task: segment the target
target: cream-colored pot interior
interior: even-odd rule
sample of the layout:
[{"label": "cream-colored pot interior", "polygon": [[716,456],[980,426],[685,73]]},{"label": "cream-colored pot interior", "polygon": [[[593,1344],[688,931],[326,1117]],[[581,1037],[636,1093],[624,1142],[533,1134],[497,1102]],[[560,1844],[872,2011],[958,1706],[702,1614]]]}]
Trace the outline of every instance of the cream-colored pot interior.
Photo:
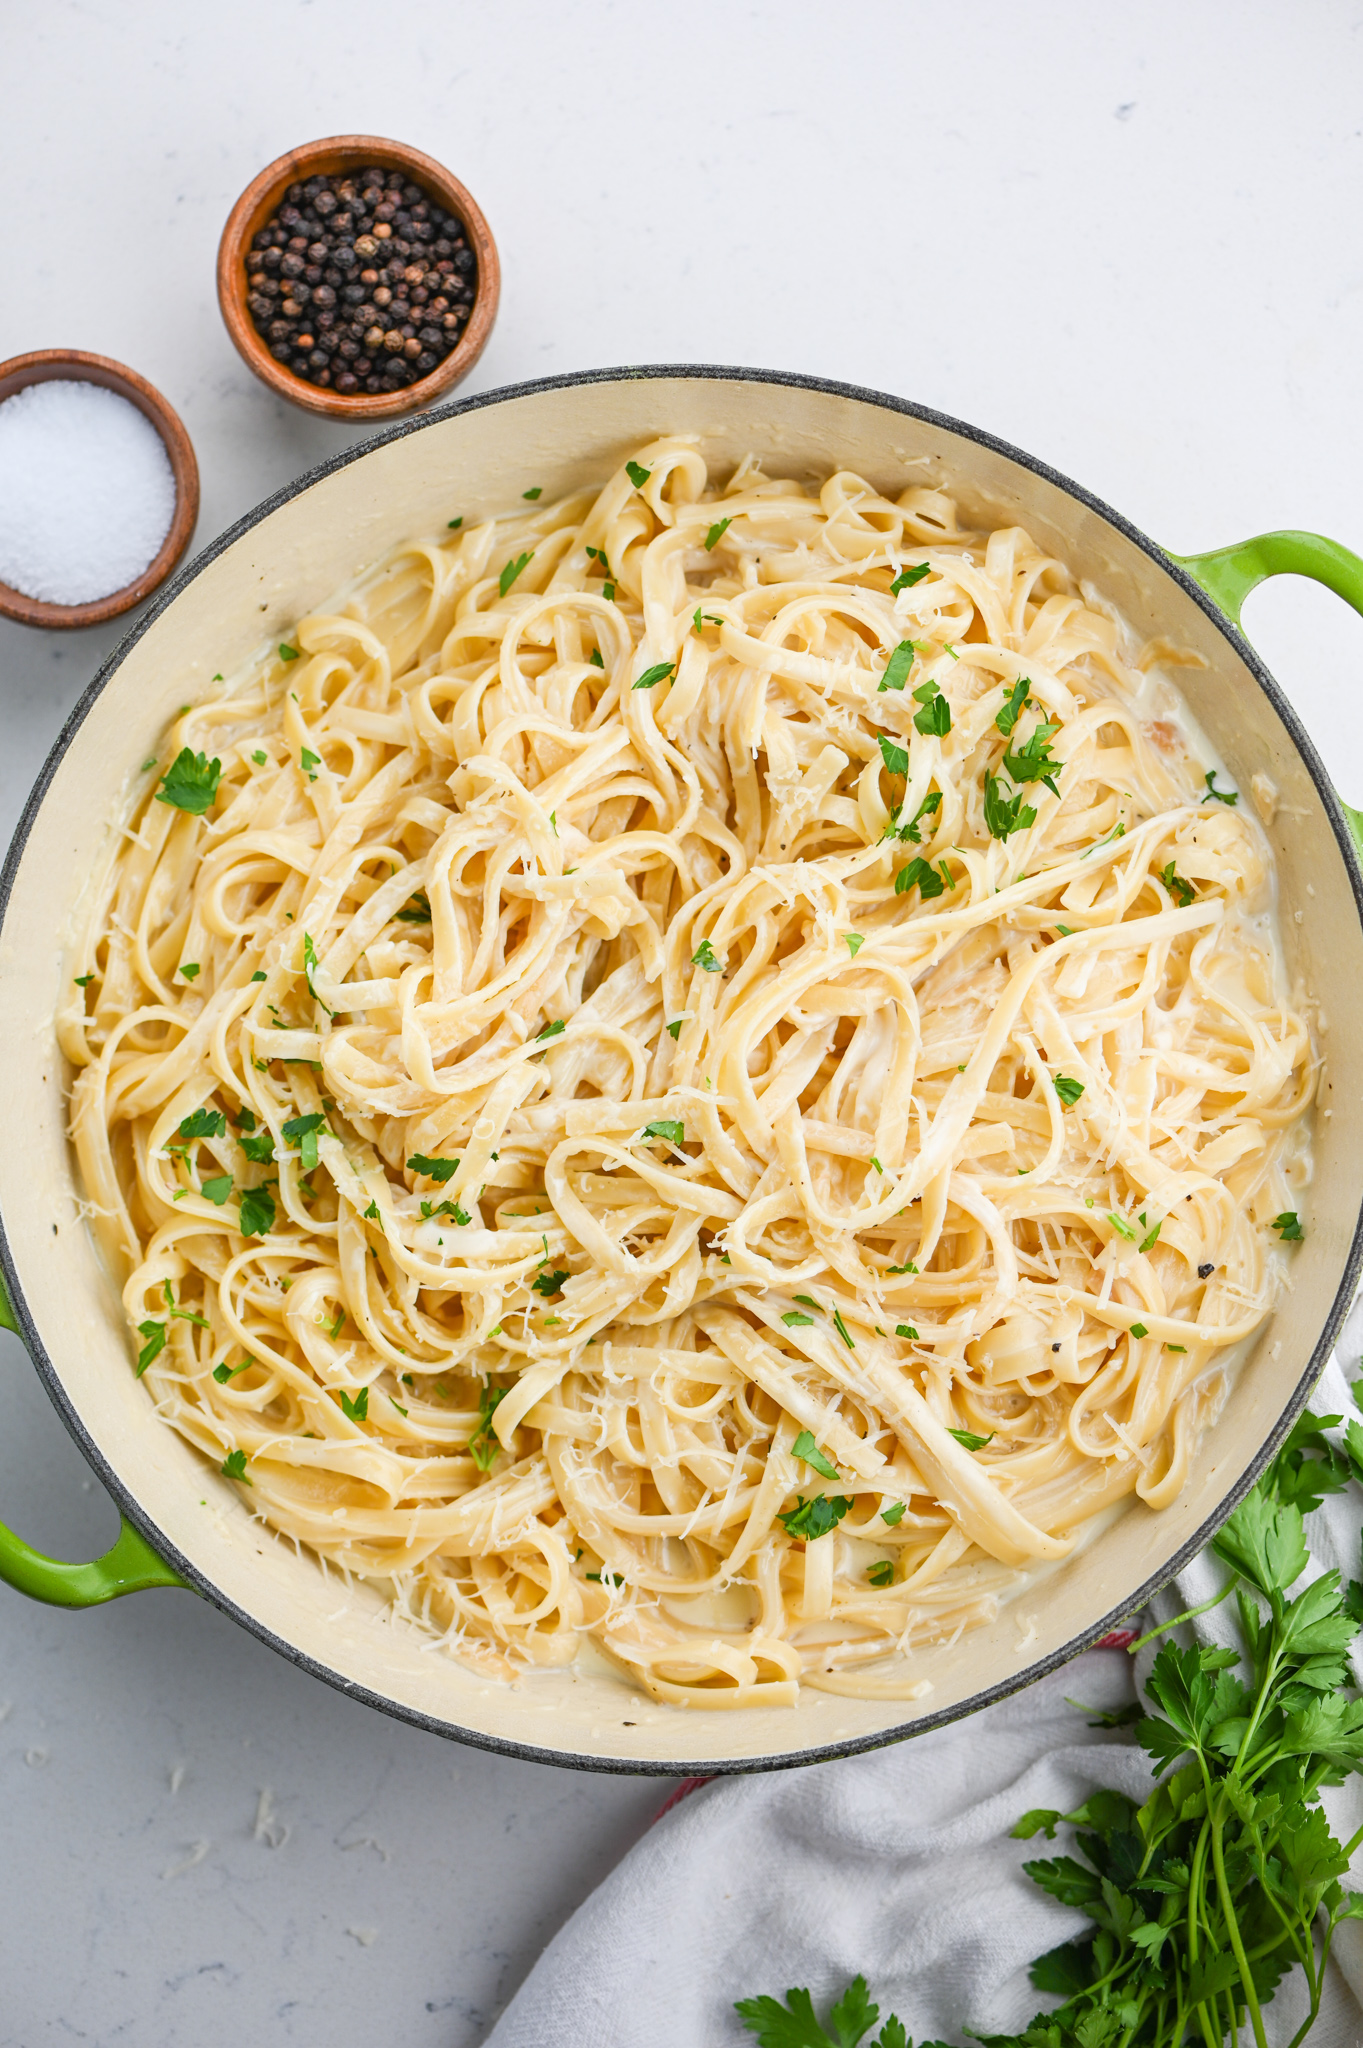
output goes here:
[{"label": "cream-colored pot interior", "polygon": [[[1337,1080],[1363,1063],[1363,935],[1350,874],[1308,745],[1279,712],[1233,635],[1118,522],[1053,478],[957,426],[852,392],[739,374],[657,372],[537,387],[470,404],[403,428],[275,504],[188,573],[72,719],[31,808],[0,932],[0,1035],[6,1144],[0,1148],[0,1208],[15,1302],[41,1370],[87,1451],[157,1549],[230,1613],[321,1676],[440,1731],[546,1758],[618,1769],[708,1769],[796,1761],[884,1741],[1022,1684],[1075,1649],[1173,1569],[1249,1478],[1322,1367],[1341,1305],[1358,1220],[1363,1097]],[[1321,1004],[1325,1064],[1306,1242],[1292,1259],[1292,1290],[1250,1354],[1231,1403],[1199,1452],[1182,1500],[1159,1516],[1138,1505],[986,1627],[921,1659],[933,1689],[913,1705],[809,1695],[796,1710],[689,1713],[653,1705],[597,1669],[530,1676],[513,1688],[482,1681],[389,1621],[378,1596],[344,1591],[252,1521],[236,1491],[157,1418],[134,1375],[117,1295],[80,1218],[65,1124],[65,1076],[51,1033],[73,902],[105,861],[134,776],[181,703],[211,697],[214,682],[398,542],[516,504],[531,484],[551,496],[604,478],[630,448],[660,433],[693,434],[715,470],[756,449],[775,470],[810,478],[852,467],[892,496],[913,480],[942,484],[990,524],[1020,522],[1119,606],[1139,635],[1166,638],[1206,662],[1182,671],[1190,705],[1242,788],[1262,769],[1282,792],[1274,838],[1291,969]]]}]

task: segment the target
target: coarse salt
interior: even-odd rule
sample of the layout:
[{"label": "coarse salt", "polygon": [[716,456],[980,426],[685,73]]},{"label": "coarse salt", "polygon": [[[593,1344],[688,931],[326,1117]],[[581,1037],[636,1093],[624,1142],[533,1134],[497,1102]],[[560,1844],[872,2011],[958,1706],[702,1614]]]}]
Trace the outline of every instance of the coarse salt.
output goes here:
[{"label": "coarse salt", "polygon": [[176,492],[171,464],[159,432],[137,407],[114,391],[83,381],[54,380],[28,386],[0,404],[0,580],[28,597],[62,605],[79,605],[116,593],[140,576],[159,552],[174,517]]}]

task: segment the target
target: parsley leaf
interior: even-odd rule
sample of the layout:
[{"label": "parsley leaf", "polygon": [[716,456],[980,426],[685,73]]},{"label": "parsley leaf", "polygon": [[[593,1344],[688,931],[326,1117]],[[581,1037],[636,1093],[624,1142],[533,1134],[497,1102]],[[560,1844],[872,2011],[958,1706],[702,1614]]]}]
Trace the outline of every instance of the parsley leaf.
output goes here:
[{"label": "parsley leaf", "polygon": [[865,941],[863,936],[854,932],[844,933],[844,940],[848,947],[850,956],[854,959]]},{"label": "parsley leaf", "polygon": [[230,1366],[224,1361],[213,1369],[212,1377],[219,1385],[226,1385],[236,1376],[250,1368],[256,1361],[248,1357],[236,1366]]},{"label": "parsley leaf", "polygon": [[725,963],[715,954],[709,940],[702,941],[692,958],[692,964],[707,972],[723,973]]},{"label": "parsley leaf", "polygon": [[318,1165],[318,1133],[325,1125],[325,1118],[320,1112],[291,1119],[282,1125],[282,1135],[286,1142],[300,1151],[303,1171],[310,1174]]},{"label": "parsley leaf", "polygon": [[196,754],[186,746],[176,758],[163,778],[155,800],[194,815],[202,815],[210,809],[215,801],[221,774],[221,761],[215,757],[210,763],[201,752]]},{"label": "parsley leaf", "polygon": [[808,1500],[797,1494],[797,1507],[777,1516],[790,1536],[815,1541],[831,1532],[854,1505],[854,1497],[817,1495]]},{"label": "parsley leaf", "polygon": [[204,1180],[201,1184],[201,1193],[216,1206],[223,1206],[231,1193],[233,1184],[231,1174],[225,1174]]},{"label": "parsley leaf", "polygon": [[227,1126],[225,1116],[221,1111],[213,1110],[205,1106],[197,1109],[184,1118],[178,1127],[176,1137],[187,1144],[199,1139],[207,1139],[226,1135]]},{"label": "parsley leaf", "polygon": [[636,489],[641,489],[650,478],[651,470],[644,467],[631,459],[626,462],[625,468],[630,481]]},{"label": "parsley leaf", "polygon": [[846,1327],[840,1311],[834,1309],[832,1318],[835,1327],[846,1347],[850,1350],[855,1349],[855,1344]]},{"label": "parsley leaf", "polygon": [[491,1428],[493,1414],[509,1389],[490,1388],[485,1391],[480,1403],[478,1424],[467,1446],[469,1454],[479,1470],[485,1473],[489,1470],[502,1446]]},{"label": "parsley leaf", "polygon": [[320,756],[304,746],[300,751],[300,765],[311,784],[317,780],[317,771],[322,764]]},{"label": "parsley leaf", "polygon": [[288,644],[279,644],[278,651],[280,659],[287,664],[300,658],[300,650]]},{"label": "parsley leaf", "polygon": [[1278,1232],[1281,1242],[1297,1242],[1302,1241],[1304,1234],[1302,1229],[1298,1212],[1282,1212],[1272,1220],[1272,1227]]},{"label": "parsley leaf", "polygon": [[272,1134],[267,1128],[255,1133],[239,1136],[238,1143],[245,1156],[255,1163],[263,1164],[272,1161],[274,1156],[274,1139]]},{"label": "parsley leaf", "polygon": [[368,1408],[369,1388],[365,1385],[352,1400],[342,1388],[339,1395],[341,1407],[347,1418],[353,1421],[363,1421],[368,1419]]},{"label": "parsley leaf", "polygon": [[430,924],[433,919],[428,894],[424,891],[418,891],[395,914],[396,920],[417,924]]},{"label": "parsley leaf", "polygon": [[895,1569],[893,1562],[887,1559],[872,1564],[867,1570],[867,1576],[872,1586],[885,1589],[894,1583]]},{"label": "parsley leaf", "polygon": [[1060,728],[1057,724],[1047,722],[1038,725],[1021,748],[1010,748],[1004,755],[1004,767],[1015,782],[1021,784],[1040,781],[1059,797],[1060,792],[1054,778],[1061,770],[1064,764],[1054,759],[1050,751],[1050,741]]},{"label": "parsley leaf", "polygon": [[818,1447],[812,1433],[807,1429],[802,1429],[796,1437],[792,1446],[793,1455],[828,1479],[837,1480],[840,1476],[837,1468]]},{"label": "parsley leaf", "polygon": [[166,1345],[168,1324],[147,1319],[138,1325],[138,1332],[146,1341],[140,1350],[134,1375],[140,1378],[147,1368],[160,1354]]},{"label": "parsley leaf", "polygon": [[555,1019],[548,1023],[540,1032],[534,1042],[539,1043],[555,1038],[564,1034],[566,1030],[566,1019]]},{"label": "parsley leaf", "polygon": [[952,729],[952,716],[949,702],[940,692],[938,684],[933,680],[912,691],[912,695],[921,707],[914,717],[915,728],[926,736],[946,737]]},{"label": "parsley leaf", "polygon": [[919,1334],[915,1326],[906,1323],[895,1325],[895,1336],[912,1341],[918,1341]]},{"label": "parsley leaf", "polygon": [[947,1433],[951,1436],[967,1451],[974,1452],[981,1450],[994,1439],[994,1431],[984,1436],[963,1429],[949,1428]]},{"label": "parsley leaf", "polygon": [[1202,801],[1216,800],[1229,806],[1235,806],[1238,802],[1238,792],[1219,791],[1215,786],[1218,771],[1212,770],[1205,775],[1206,793]]},{"label": "parsley leaf", "polygon": [[1006,737],[1011,736],[1021,713],[1026,707],[1031,686],[1030,679],[1022,678],[1016,683],[1010,692],[1005,689],[1005,701],[995,718],[996,728]]},{"label": "parsley leaf", "polygon": [[683,1121],[657,1120],[647,1124],[641,1133],[641,1137],[651,1137],[665,1140],[678,1148],[684,1143],[685,1133]]},{"label": "parsley leaf", "polygon": [[200,964],[195,962],[181,964],[177,972],[187,980],[191,982],[195,980],[200,972]]},{"label": "parsley leaf", "polygon": [[588,658],[590,664],[600,669],[604,669],[604,660],[599,648],[593,647],[590,652]]},{"label": "parsley leaf", "polygon": [[514,583],[533,558],[533,551],[522,554],[504,565],[499,578],[499,594],[504,599]]},{"label": "parsley leaf", "polygon": [[536,501],[542,496],[542,487],[537,486],[526,490],[522,494],[524,499],[530,501]]},{"label": "parsley leaf", "polygon": [[918,856],[897,872],[895,880],[895,894],[905,894],[917,887],[924,902],[938,898],[955,885],[944,862],[940,864],[940,874],[923,856]]},{"label": "parsley leaf", "polygon": [[666,1024],[665,1029],[674,1041],[678,1041],[684,1018],[678,1018]]},{"label": "parsley leaf", "polygon": [[320,963],[314,944],[309,934],[305,931],[303,935],[303,953],[305,978],[311,995],[331,1017],[335,1014],[319,995],[315,982],[315,976]]},{"label": "parsley leaf", "polygon": [[892,650],[877,687],[877,694],[889,691],[903,691],[917,652],[916,643],[911,639],[904,639]]},{"label": "parsley leaf", "polygon": [[712,551],[721,539],[731,523],[731,517],[725,517],[711,526],[707,533],[704,544],[706,551]]},{"label": "parsley leaf", "polygon": [[632,690],[651,689],[661,682],[671,677],[676,667],[675,662],[665,662],[650,666],[632,685]]},{"label": "parsley leaf", "polygon": [[1057,1073],[1054,1077],[1054,1087],[1056,1093],[1066,1107],[1072,1107],[1085,1093],[1085,1084],[1074,1078]]},{"label": "parsley leaf", "polygon": [[1195,890],[1192,884],[1177,874],[1175,864],[1171,859],[1161,872],[1161,879],[1167,891],[1175,897],[1179,907],[1186,907],[1194,900]]},{"label": "parsley leaf", "polygon": [[276,1206],[273,1197],[267,1187],[262,1186],[254,1189],[243,1191],[240,1204],[240,1231],[243,1236],[265,1236],[273,1229],[276,1219]]},{"label": "parsley leaf", "polygon": [[902,1521],[906,1508],[906,1503],[902,1501],[897,1501],[890,1507],[881,1511],[881,1518],[888,1526],[896,1526]]},{"label": "parsley leaf", "polygon": [[898,595],[902,589],[913,587],[930,573],[930,565],[925,562],[901,570],[891,583],[890,590],[891,595]]},{"label": "parsley leaf", "polygon": [[788,1327],[813,1327],[813,1318],[800,1311],[788,1311],[782,1313],[781,1319]]},{"label": "parsley leaf", "polygon": [[246,1454],[244,1449],[238,1448],[228,1454],[220,1467],[223,1476],[249,1486],[253,1483],[246,1475]]},{"label": "parsley leaf", "polygon": [[460,1163],[459,1158],[433,1157],[426,1155],[416,1154],[409,1157],[406,1163],[408,1168],[443,1185],[452,1179]]},{"label": "parsley leaf", "polygon": [[557,1269],[550,1272],[541,1272],[531,1284],[532,1290],[547,1300],[562,1291],[563,1285],[572,1276],[567,1269]]},{"label": "parsley leaf", "polygon": [[913,818],[900,828],[898,837],[916,844],[921,843],[919,828],[921,821],[926,817],[934,817],[941,807],[942,797],[940,791],[931,791],[923,800]]},{"label": "parsley leaf", "polygon": [[985,822],[992,837],[1005,842],[1013,832],[1026,829],[1035,823],[1037,813],[1032,806],[1024,806],[1022,792],[1015,793],[1010,799],[1004,795],[1001,777],[986,773],[985,782]]},{"label": "parsley leaf", "polygon": [[885,767],[891,773],[905,778],[908,773],[908,751],[882,734],[876,736]]}]

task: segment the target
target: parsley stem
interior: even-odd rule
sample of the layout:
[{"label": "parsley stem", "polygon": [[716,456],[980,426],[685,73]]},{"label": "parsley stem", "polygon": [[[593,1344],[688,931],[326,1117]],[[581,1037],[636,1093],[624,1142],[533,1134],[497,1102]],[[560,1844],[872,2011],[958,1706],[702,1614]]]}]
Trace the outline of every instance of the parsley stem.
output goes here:
[{"label": "parsley stem", "polygon": [[[1241,1932],[1225,1870],[1221,1818],[1215,1816],[1211,1821],[1211,1841],[1213,1862],[1218,1890],[1230,1940],[1240,1974],[1242,1991],[1249,2011],[1257,2048],[1267,2048],[1262,2016],[1251,1970],[1245,1954]],[[1203,1771],[1207,1786],[1209,1813],[1212,1805],[1212,1789],[1210,1776],[1203,1761]],[[1235,2033],[1232,2000],[1232,2040]]]},{"label": "parsley stem", "polygon": [[1133,1656],[1143,1647],[1168,1631],[1210,1611],[1224,1601],[1239,1582],[1239,1574],[1234,1574],[1223,1589],[1210,1600],[1177,1616],[1170,1621],[1150,1631],[1128,1647],[1128,1655]]}]

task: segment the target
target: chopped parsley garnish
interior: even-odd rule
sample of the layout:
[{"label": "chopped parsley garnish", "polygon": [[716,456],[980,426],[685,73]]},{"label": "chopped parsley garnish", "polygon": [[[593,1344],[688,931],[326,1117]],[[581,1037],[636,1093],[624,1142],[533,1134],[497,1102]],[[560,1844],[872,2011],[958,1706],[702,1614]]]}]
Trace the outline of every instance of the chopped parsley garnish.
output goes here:
[{"label": "chopped parsley garnish", "polygon": [[264,982],[269,978],[264,970],[255,970],[249,979],[252,984]]},{"label": "chopped parsley garnish", "polygon": [[724,963],[714,952],[709,939],[702,941],[692,958],[692,964],[709,973],[723,973]]},{"label": "chopped parsley garnish", "polygon": [[604,661],[601,653],[599,649],[594,647],[590,652],[588,659],[590,664],[595,666],[599,669],[604,670]]},{"label": "chopped parsley garnish", "polygon": [[1175,864],[1171,859],[1161,872],[1161,879],[1167,891],[1175,897],[1180,907],[1186,907],[1194,900],[1195,890],[1193,885],[1177,873]]},{"label": "chopped parsley garnish", "polygon": [[887,1270],[892,1274],[917,1274],[919,1270],[914,1262],[910,1260],[899,1266],[891,1265]]},{"label": "chopped parsley garnish", "polygon": [[812,1542],[830,1533],[854,1505],[854,1496],[829,1496],[817,1495],[808,1500],[797,1494],[797,1507],[778,1516],[788,1534]]},{"label": "chopped parsley garnish", "polygon": [[94,979],[94,973],[91,972],[84,975],[73,978],[76,985],[83,988],[88,986]]},{"label": "chopped parsley garnish", "polygon": [[225,1115],[220,1111],[202,1107],[188,1114],[178,1127],[176,1137],[188,1144],[197,1139],[206,1139],[225,1135],[227,1127]]},{"label": "chopped parsley garnish", "polygon": [[865,941],[863,936],[854,932],[850,932],[843,935],[851,956],[854,959]]},{"label": "chopped parsley garnish", "polygon": [[332,1323],[324,1326],[330,1340],[334,1342],[338,1339],[347,1319],[345,1310],[341,1307],[337,1313]]},{"label": "chopped parsley garnish", "polygon": [[417,924],[430,924],[433,919],[428,894],[424,891],[417,891],[395,915],[397,920]]},{"label": "chopped parsley garnish", "polygon": [[631,459],[625,465],[627,475],[636,489],[641,489],[651,476],[651,470],[644,467]]},{"label": "chopped parsley garnish", "polygon": [[1048,722],[1037,725],[1021,748],[1010,748],[1004,755],[1004,767],[1015,782],[1021,784],[1039,781],[1059,797],[1060,792],[1054,778],[1064,764],[1054,759],[1050,751],[1050,741],[1060,729],[1058,724]]},{"label": "chopped parsley garnish", "polygon": [[882,1164],[876,1155],[871,1155],[870,1163],[875,1171],[883,1176],[884,1169]]},{"label": "chopped parsley garnish", "polygon": [[941,793],[933,790],[924,799],[912,819],[899,828],[898,835],[901,840],[908,840],[915,844],[921,843],[919,828],[921,821],[925,818],[931,818],[939,811],[942,801]]},{"label": "chopped parsley garnish", "polygon": [[178,970],[179,974],[191,983],[201,971],[199,962],[190,962],[182,963]]},{"label": "chopped parsley garnish", "polygon": [[253,1162],[263,1164],[272,1160],[274,1155],[274,1141],[272,1133],[266,1128],[261,1131],[239,1137],[238,1142],[245,1156]]},{"label": "chopped parsley garnish", "polygon": [[325,1124],[325,1118],[320,1112],[291,1119],[282,1125],[282,1135],[288,1144],[300,1151],[303,1171],[310,1174],[318,1164],[318,1134]]},{"label": "chopped parsley garnish", "polygon": [[906,639],[897,644],[891,653],[877,687],[877,693],[903,691],[917,652],[915,641]]},{"label": "chopped parsley garnish", "polygon": [[665,1029],[674,1041],[678,1040],[684,1019],[678,1018],[666,1024]]},{"label": "chopped parsley garnish", "polygon": [[792,1298],[805,1306],[813,1309],[820,1314],[824,1312],[821,1305],[813,1297],[797,1294]]},{"label": "chopped parsley garnish", "polygon": [[[1162,1227],[1162,1222],[1156,1222],[1149,1230],[1139,1245],[1139,1252],[1144,1253],[1150,1250],[1158,1240]],[[1145,1221],[1144,1216],[1141,1221]]]},{"label": "chopped parsley garnish", "polygon": [[640,1136],[662,1139],[677,1147],[684,1143],[685,1133],[683,1121],[657,1120],[646,1124]]},{"label": "chopped parsley garnish", "polygon": [[781,1319],[788,1327],[813,1327],[813,1318],[800,1311],[788,1311],[782,1313]]},{"label": "chopped parsley garnish", "polygon": [[711,614],[704,614],[699,604],[693,616],[692,628],[696,637],[701,634],[703,623],[711,623],[721,627],[724,622],[721,617]]},{"label": "chopped parsley garnish", "polygon": [[201,1185],[201,1193],[216,1206],[223,1206],[231,1193],[233,1184],[231,1174],[223,1174],[203,1181]]},{"label": "chopped parsley garnish", "polygon": [[400,1415],[405,1418],[409,1415],[409,1410],[397,1401],[395,1397],[388,1395],[390,1402]]},{"label": "chopped parsley garnish", "polygon": [[447,526],[449,530],[457,530],[463,526],[463,515],[458,517],[447,522]]},{"label": "chopped parsley garnish", "polygon": [[364,1220],[381,1221],[380,1214],[376,1201],[372,1200],[362,1215]]},{"label": "chopped parsley garnish", "polygon": [[731,517],[725,517],[711,526],[707,533],[704,544],[706,551],[712,551],[721,539],[731,523]]},{"label": "chopped parsley garnish", "polygon": [[1297,1242],[1303,1239],[1303,1233],[1298,1212],[1282,1212],[1272,1220],[1272,1227],[1279,1232],[1280,1242]]},{"label": "chopped parsley garnish", "polygon": [[902,589],[913,587],[930,573],[930,565],[925,562],[901,570],[891,583],[890,590],[891,595],[897,595]]},{"label": "chopped parsley garnish", "polygon": [[146,1341],[140,1350],[134,1375],[140,1378],[150,1364],[160,1355],[167,1342],[167,1323],[147,1320],[138,1324],[138,1332]]},{"label": "chopped parsley garnish", "polygon": [[201,815],[207,812],[215,801],[221,774],[221,761],[215,757],[210,763],[202,753],[195,753],[186,746],[178,755],[163,778],[155,800],[194,815]]},{"label": "chopped parsley garnish", "polygon": [[531,501],[535,501],[539,499],[542,494],[542,487],[537,486],[526,490],[522,494],[524,499]]},{"label": "chopped parsley garnish", "polygon": [[967,1451],[974,1452],[981,1450],[993,1440],[994,1432],[984,1436],[962,1429],[949,1428],[947,1433]]},{"label": "chopped parsley garnish", "polygon": [[921,707],[914,717],[915,728],[926,736],[946,737],[952,729],[952,716],[950,706],[934,679],[912,691],[912,695]]},{"label": "chopped parsley garnish", "polygon": [[491,1425],[494,1412],[509,1390],[504,1388],[490,1388],[485,1390],[480,1404],[478,1425],[469,1441],[468,1452],[478,1469],[485,1473],[489,1470],[501,1448],[500,1442],[492,1432]]},{"label": "chopped parsley garnish", "polygon": [[533,551],[524,553],[505,564],[499,576],[499,592],[501,597],[505,598],[514,583],[533,558]]},{"label": "chopped parsley garnish", "polygon": [[885,767],[891,773],[906,778],[908,771],[908,755],[906,749],[889,739],[883,733],[878,736],[878,744]]},{"label": "chopped parsley garnish", "polygon": [[273,1197],[267,1187],[263,1186],[243,1192],[240,1205],[240,1229],[243,1236],[264,1236],[273,1229],[276,1218],[276,1207]]},{"label": "chopped parsley garnish", "polygon": [[834,1325],[846,1347],[850,1350],[855,1348],[854,1341],[848,1331],[839,1310],[834,1310],[833,1315]]},{"label": "chopped parsley garnish", "polygon": [[605,576],[611,575],[608,559],[605,551],[589,545],[585,548],[585,552],[589,560],[594,560],[598,562]]},{"label": "chopped parsley garnish", "polygon": [[892,1560],[880,1560],[868,1567],[867,1575],[871,1585],[877,1588],[887,1588],[893,1584],[895,1568]]},{"label": "chopped parsley garnish", "polygon": [[837,1479],[839,1475],[837,1468],[818,1447],[813,1434],[805,1428],[796,1437],[792,1446],[793,1455],[828,1479]]},{"label": "chopped parsley garnish", "polygon": [[1131,1223],[1114,1211],[1108,1210],[1107,1215],[1114,1228],[1124,1239],[1134,1242],[1137,1236],[1137,1231]]},{"label": "chopped parsley garnish", "polygon": [[651,689],[661,682],[671,677],[676,667],[674,662],[665,662],[653,665],[642,674],[632,685],[633,690]]},{"label": "chopped parsley garnish", "polygon": [[409,1169],[443,1184],[452,1179],[460,1163],[459,1158],[434,1157],[420,1154],[409,1156],[406,1164]]},{"label": "chopped parsley garnish", "polygon": [[547,1300],[562,1291],[563,1285],[571,1276],[567,1269],[556,1269],[547,1273],[541,1272],[531,1284],[532,1290]]},{"label": "chopped parsley garnish", "polygon": [[1085,1084],[1073,1078],[1058,1073],[1054,1078],[1054,1087],[1056,1093],[1066,1107],[1072,1107],[1081,1098],[1085,1091]]},{"label": "chopped parsley garnish", "polygon": [[1030,687],[1030,679],[1023,678],[1018,680],[1010,692],[1005,690],[1005,701],[995,718],[996,728],[1006,737],[1011,736],[1021,712],[1026,708]]},{"label": "chopped parsley garnish", "polygon": [[300,658],[300,650],[288,644],[279,644],[278,650],[279,658],[287,664]]},{"label": "chopped parsley garnish", "polygon": [[303,935],[303,953],[305,978],[310,992],[313,997],[330,1016],[335,1014],[319,995],[315,982],[315,976],[320,963],[314,944],[309,934],[305,931]]},{"label": "chopped parsley garnish", "polygon": [[236,1376],[250,1368],[256,1361],[248,1357],[237,1366],[229,1366],[225,1361],[213,1369],[212,1377],[219,1385],[226,1385]]},{"label": "chopped parsley garnish", "polygon": [[223,1475],[232,1480],[248,1485],[254,1483],[246,1476],[246,1454],[244,1449],[238,1448],[229,1453],[223,1462],[220,1469]]},{"label": "chopped parsley garnish", "polygon": [[916,886],[923,901],[934,900],[956,885],[944,861],[939,863],[936,869],[922,856],[918,856],[897,872],[895,880],[895,894],[907,894]]},{"label": "chopped parsley garnish", "polygon": [[564,1034],[566,1030],[566,1019],[555,1019],[548,1023],[541,1031],[534,1042],[538,1044]]},{"label": "chopped parsley garnish", "polygon": [[919,1334],[915,1326],[906,1323],[896,1325],[895,1336],[912,1341],[918,1341]]},{"label": "chopped parsley garnish", "polygon": [[1037,813],[1033,807],[1024,805],[1022,792],[1017,792],[1010,799],[1002,793],[1002,778],[986,773],[985,782],[985,818],[987,827],[992,837],[1005,842],[1013,832],[1026,829],[1035,823]]},{"label": "chopped parsley garnish", "polygon": [[262,766],[266,765],[268,757],[265,751],[261,749],[252,751],[251,758],[256,765]]},{"label": "chopped parsley garnish", "polygon": [[142,765],[140,772],[144,773],[156,766],[157,756],[151,756]]},{"label": "chopped parsley garnish", "polygon": [[889,1508],[881,1511],[881,1520],[890,1526],[896,1526],[901,1522],[906,1510],[906,1504],[902,1501],[897,1501]]},{"label": "chopped parsley garnish", "polygon": [[1229,806],[1235,806],[1238,802],[1238,792],[1218,790],[1215,786],[1217,774],[1216,769],[1205,774],[1206,794],[1202,801],[1216,800]]},{"label": "chopped parsley garnish", "polygon": [[1133,1337],[1139,1339],[1144,1339],[1148,1334],[1148,1327],[1139,1322],[1134,1322],[1130,1327],[1129,1334]]},{"label": "chopped parsley garnish", "polygon": [[365,1385],[353,1399],[347,1396],[344,1390],[340,1390],[340,1402],[344,1413],[351,1421],[363,1421],[368,1419],[368,1406],[369,1388]]}]

